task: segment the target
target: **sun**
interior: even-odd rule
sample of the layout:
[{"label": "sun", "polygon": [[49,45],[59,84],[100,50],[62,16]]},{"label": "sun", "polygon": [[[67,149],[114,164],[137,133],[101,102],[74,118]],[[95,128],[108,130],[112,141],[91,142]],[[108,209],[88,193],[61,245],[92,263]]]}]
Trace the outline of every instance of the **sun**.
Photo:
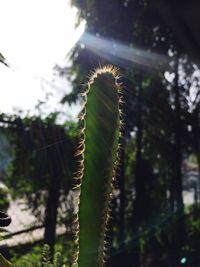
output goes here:
[{"label": "sun", "polygon": [[39,73],[53,67],[55,63],[56,63],[63,59],[66,54],[76,41],[79,36],[82,29],[75,30],[76,9],[71,7],[68,0],[20,0],[16,1],[10,0],[0,0],[0,8],[1,12],[0,21],[0,32],[1,36],[0,51],[12,65],[18,68],[27,69],[31,72],[35,72]]},{"label": "sun", "polygon": [[70,6],[70,0],[20,0],[16,1],[12,0],[0,0],[0,8],[1,12],[0,21],[0,33],[1,37],[0,48],[0,52],[3,54],[10,66],[9,69],[0,64],[0,91],[1,95],[0,102],[0,112],[9,112],[14,106],[23,109],[33,109],[39,100],[44,100],[44,93],[39,79],[44,78],[51,82],[54,64],[61,64],[72,47],[80,37],[84,30],[85,24],[83,23],[77,28],[75,28],[77,9]]}]

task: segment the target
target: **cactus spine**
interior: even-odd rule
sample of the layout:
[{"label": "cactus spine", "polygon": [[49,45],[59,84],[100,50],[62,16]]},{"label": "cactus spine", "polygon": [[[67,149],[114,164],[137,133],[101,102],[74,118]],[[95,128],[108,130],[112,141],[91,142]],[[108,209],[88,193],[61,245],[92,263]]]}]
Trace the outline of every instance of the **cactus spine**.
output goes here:
[{"label": "cactus spine", "polygon": [[79,151],[77,155],[81,156],[79,173],[78,178],[80,181],[80,192],[79,201],[78,222],[77,239],[79,251],[76,258],[74,266],[83,267],[100,267],[104,266],[105,241],[106,227],[109,214],[109,202],[112,190],[112,181],[115,175],[116,166],[119,143],[121,120],[120,103],[121,99],[119,95],[120,85],[117,81],[118,79],[118,70],[111,65],[95,70],[90,77],[85,95],[86,99],[84,113],[82,117],[84,125],[81,132],[82,138]]}]

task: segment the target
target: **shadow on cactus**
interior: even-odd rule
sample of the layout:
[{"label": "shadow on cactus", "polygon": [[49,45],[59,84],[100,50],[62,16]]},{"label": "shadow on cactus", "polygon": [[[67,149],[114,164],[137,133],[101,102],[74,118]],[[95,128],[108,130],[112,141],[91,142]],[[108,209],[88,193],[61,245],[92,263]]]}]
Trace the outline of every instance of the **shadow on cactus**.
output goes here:
[{"label": "shadow on cactus", "polygon": [[79,209],[76,220],[77,226],[77,251],[74,266],[87,267],[103,266],[106,252],[106,243],[105,239],[107,222],[109,217],[109,206],[112,190],[112,182],[115,176],[119,143],[121,123],[121,117],[120,104],[121,100],[120,93],[121,86],[118,82],[118,70],[112,66],[107,66],[98,69],[93,72],[89,79],[87,90],[84,94],[86,100],[83,113],[81,117],[83,121],[83,128],[81,131],[81,139],[79,149],[77,156],[81,157],[79,163],[80,164],[77,179],[80,189],[78,200],[79,202]]}]

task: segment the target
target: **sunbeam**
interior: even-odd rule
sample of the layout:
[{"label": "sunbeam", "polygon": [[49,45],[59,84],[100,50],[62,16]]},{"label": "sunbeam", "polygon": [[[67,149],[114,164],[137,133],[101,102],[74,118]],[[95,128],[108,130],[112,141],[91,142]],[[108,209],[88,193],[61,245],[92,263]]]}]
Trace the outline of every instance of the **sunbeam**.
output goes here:
[{"label": "sunbeam", "polygon": [[89,50],[116,65],[123,67],[128,65],[132,66],[136,64],[146,68],[148,68],[165,71],[169,69],[169,57],[165,56],[155,53],[134,47],[130,47],[124,44],[101,37],[94,36],[86,31],[82,36],[79,41],[80,44],[85,46]]}]

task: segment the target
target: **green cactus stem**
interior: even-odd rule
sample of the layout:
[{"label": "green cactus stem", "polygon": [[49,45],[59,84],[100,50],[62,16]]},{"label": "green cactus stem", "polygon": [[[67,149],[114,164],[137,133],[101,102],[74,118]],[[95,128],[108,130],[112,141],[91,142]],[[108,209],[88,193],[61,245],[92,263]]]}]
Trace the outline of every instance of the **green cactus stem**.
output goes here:
[{"label": "green cactus stem", "polygon": [[81,131],[82,137],[80,144],[80,149],[77,154],[82,156],[78,178],[80,181],[80,189],[78,219],[79,224],[77,238],[79,251],[76,258],[74,266],[83,267],[100,267],[104,265],[105,251],[105,243],[106,227],[109,215],[109,203],[112,191],[112,181],[115,175],[119,143],[121,121],[120,100],[121,102],[120,91],[120,85],[118,82],[118,70],[112,66],[108,66],[98,69],[92,74],[89,80],[87,90],[85,94],[86,100],[84,111],[84,115],[82,117],[84,124],[83,130]]}]

